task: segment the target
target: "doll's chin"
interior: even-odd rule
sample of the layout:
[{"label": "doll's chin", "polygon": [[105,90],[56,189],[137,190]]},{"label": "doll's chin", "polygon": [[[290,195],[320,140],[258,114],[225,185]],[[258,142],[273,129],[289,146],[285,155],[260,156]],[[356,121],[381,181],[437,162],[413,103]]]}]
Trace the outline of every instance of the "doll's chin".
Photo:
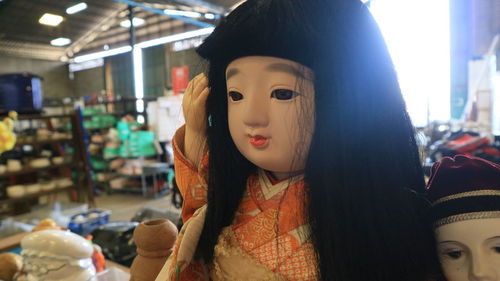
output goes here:
[{"label": "doll's chin", "polygon": [[289,163],[281,163],[279,162],[260,159],[254,159],[246,157],[250,160],[250,161],[258,167],[275,175],[279,177],[287,177],[287,175],[294,175],[302,173],[304,167],[291,167]]}]

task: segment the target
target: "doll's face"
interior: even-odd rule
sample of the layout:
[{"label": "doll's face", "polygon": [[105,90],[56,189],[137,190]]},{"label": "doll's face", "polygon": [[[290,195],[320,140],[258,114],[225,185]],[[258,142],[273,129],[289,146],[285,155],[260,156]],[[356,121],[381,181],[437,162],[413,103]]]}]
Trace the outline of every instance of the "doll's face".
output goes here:
[{"label": "doll's face", "polygon": [[491,219],[485,219],[469,220],[448,224],[440,227],[436,229],[436,233],[438,245],[438,252],[443,271],[448,281],[495,281],[500,280],[500,218],[495,218]]},{"label": "doll's face", "polygon": [[272,172],[278,178],[286,177],[292,173],[303,171],[314,128],[314,97],[313,72],[308,68],[292,61],[273,57],[252,56],[237,59],[230,63],[226,70],[226,74],[228,97],[228,114],[230,134],[239,151],[250,161],[259,167]]}]

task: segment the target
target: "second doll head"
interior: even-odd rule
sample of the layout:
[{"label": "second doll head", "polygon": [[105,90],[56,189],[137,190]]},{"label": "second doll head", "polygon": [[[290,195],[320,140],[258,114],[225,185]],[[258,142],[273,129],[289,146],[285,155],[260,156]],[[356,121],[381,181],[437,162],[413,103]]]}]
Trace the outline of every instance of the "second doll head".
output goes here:
[{"label": "second doll head", "polygon": [[500,166],[482,159],[461,155],[451,158],[447,157],[433,165],[428,187],[429,191],[429,198],[433,204],[431,211],[431,220],[435,228],[438,254],[444,275],[448,281],[500,281]]}]

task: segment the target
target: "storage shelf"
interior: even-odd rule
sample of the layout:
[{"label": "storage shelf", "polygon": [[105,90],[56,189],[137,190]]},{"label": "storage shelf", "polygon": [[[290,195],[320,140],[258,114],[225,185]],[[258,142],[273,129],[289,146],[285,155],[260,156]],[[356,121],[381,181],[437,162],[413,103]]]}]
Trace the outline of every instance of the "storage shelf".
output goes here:
[{"label": "storage shelf", "polygon": [[25,168],[19,171],[12,172],[0,173],[0,178],[20,175],[27,174],[44,171],[51,170],[64,167],[71,167],[74,165],[71,163],[63,163],[61,164],[53,165],[41,168]]},{"label": "storage shelf", "polygon": [[[116,193],[127,193],[142,194],[143,192],[141,187],[125,187],[123,188],[109,188],[108,192],[109,194]],[[164,196],[170,194],[172,190],[168,188],[163,188],[154,192],[148,192],[144,195],[151,197],[156,198],[160,196]]]},{"label": "storage shelf", "polygon": [[158,98],[156,97],[145,97],[141,99],[133,98],[123,98],[118,100],[106,101],[99,101],[85,102],[85,106],[93,106],[109,104],[125,103],[129,103],[134,102],[138,100],[149,101],[154,101]]},{"label": "storage shelf", "polygon": [[[14,147],[20,148],[24,146],[33,146],[38,154],[40,148],[47,146],[53,148],[57,154],[63,157],[68,156],[72,158],[60,164],[37,168],[30,167],[27,165],[18,171],[12,172],[7,171],[0,174],[0,179],[19,179],[14,182],[20,182],[25,180],[31,182],[38,182],[43,181],[43,170],[50,175],[50,171],[57,172],[61,172],[61,176],[68,177],[70,173],[75,177],[75,181],[72,181],[70,186],[63,188],[58,188],[25,195],[19,198],[8,198],[7,196],[0,198],[0,207],[7,212],[0,213],[0,219],[9,214],[29,211],[31,206],[26,206],[20,209],[11,202],[20,202],[29,204],[32,199],[61,192],[67,192],[71,201],[84,201],[85,197],[91,207],[95,205],[93,189],[93,183],[88,165],[89,161],[85,146],[85,133],[81,125],[83,121],[82,114],[79,108],[68,113],[50,114],[39,113],[21,114],[18,116],[23,132],[18,134],[18,139]],[[38,135],[33,132],[39,129],[44,129],[52,133],[45,135]],[[0,191],[4,191],[9,188],[2,185]],[[61,128],[65,129],[63,134],[59,133]]]},{"label": "storage shelf", "polygon": [[25,145],[34,145],[32,146],[40,145],[58,143],[67,143],[72,141],[74,139],[70,138],[61,138],[59,139],[54,139],[40,140],[28,141],[24,141],[16,142],[15,146],[17,147]]},{"label": "storage shelf", "polygon": [[0,204],[3,204],[16,202],[23,201],[28,199],[35,198],[46,195],[57,193],[62,191],[66,191],[70,189],[77,187],[73,185],[63,188],[56,188],[52,190],[39,192],[33,194],[25,195],[21,197],[17,198],[10,198],[2,200],[0,200]]},{"label": "storage shelf", "polygon": [[71,118],[72,115],[70,114],[49,115],[42,115],[32,114],[22,115],[22,114],[18,116],[18,120],[29,120],[38,119],[36,120],[45,119],[52,119],[67,118]]},{"label": "storage shelf", "polygon": [[135,187],[131,187],[117,188],[111,188],[110,187],[109,192],[115,192],[132,193],[142,193],[142,188],[139,186]]},{"label": "storage shelf", "polygon": [[124,111],[120,112],[104,112],[94,113],[89,115],[85,115],[82,117],[86,118],[90,118],[94,116],[105,116],[109,115],[121,117],[122,116],[130,114],[130,115],[139,114],[143,115],[147,113],[146,112],[128,111]]}]

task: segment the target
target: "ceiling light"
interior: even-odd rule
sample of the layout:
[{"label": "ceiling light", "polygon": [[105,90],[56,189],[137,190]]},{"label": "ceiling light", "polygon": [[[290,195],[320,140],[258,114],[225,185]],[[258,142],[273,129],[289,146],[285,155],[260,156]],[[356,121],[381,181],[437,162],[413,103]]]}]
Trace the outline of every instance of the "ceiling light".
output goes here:
[{"label": "ceiling light", "polygon": [[61,37],[56,39],[51,40],[50,44],[54,46],[65,46],[71,43],[71,39]]},{"label": "ceiling light", "polygon": [[[134,27],[139,26],[145,23],[145,20],[141,18],[135,18],[134,16],[133,21],[133,23]],[[127,28],[130,28],[130,20],[125,20],[120,23],[120,26]]]},{"label": "ceiling light", "polygon": [[207,19],[210,20],[214,20],[215,18],[215,14],[209,13],[207,13],[203,16]]},{"label": "ceiling light", "polygon": [[114,49],[110,49],[106,51],[103,51],[89,54],[85,55],[78,56],[74,58],[74,62],[78,63],[81,62],[91,60],[98,58],[101,58],[120,54],[129,52],[133,49],[132,48],[131,46],[123,46],[125,47],[121,47]]},{"label": "ceiling light", "polygon": [[74,14],[86,9],[87,8],[87,4],[85,2],[81,2],[77,4],[70,7],[66,9],[66,13],[69,14]]},{"label": "ceiling light", "polygon": [[42,24],[46,25],[55,26],[59,25],[63,20],[63,17],[58,15],[47,13],[46,13],[39,19],[39,23]]},{"label": "ceiling light", "polygon": [[193,18],[199,18],[203,15],[201,13],[190,11],[174,10],[170,9],[166,9],[162,12],[164,12],[164,14],[169,15],[183,16]]},{"label": "ceiling light", "polygon": [[[143,42],[135,45],[134,47],[139,48],[145,48],[165,44],[177,41],[210,34],[215,28],[203,28],[205,29],[200,29],[182,33],[168,36]],[[125,46],[119,48],[98,52],[80,56],[74,57],[73,62],[77,63],[94,59],[106,57],[124,53],[132,51],[132,46]],[[67,53],[70,55],[70,52]]]},{"label": "ceiling light", "polygon": [[215,29],[213,28],[203,28],[205,29],[200,29],[186,32],[168,36],[150,40],[136,44],[135,46],[137,47],[144,48],[165,44],[177,41],[191,38],[210,34]]}]

